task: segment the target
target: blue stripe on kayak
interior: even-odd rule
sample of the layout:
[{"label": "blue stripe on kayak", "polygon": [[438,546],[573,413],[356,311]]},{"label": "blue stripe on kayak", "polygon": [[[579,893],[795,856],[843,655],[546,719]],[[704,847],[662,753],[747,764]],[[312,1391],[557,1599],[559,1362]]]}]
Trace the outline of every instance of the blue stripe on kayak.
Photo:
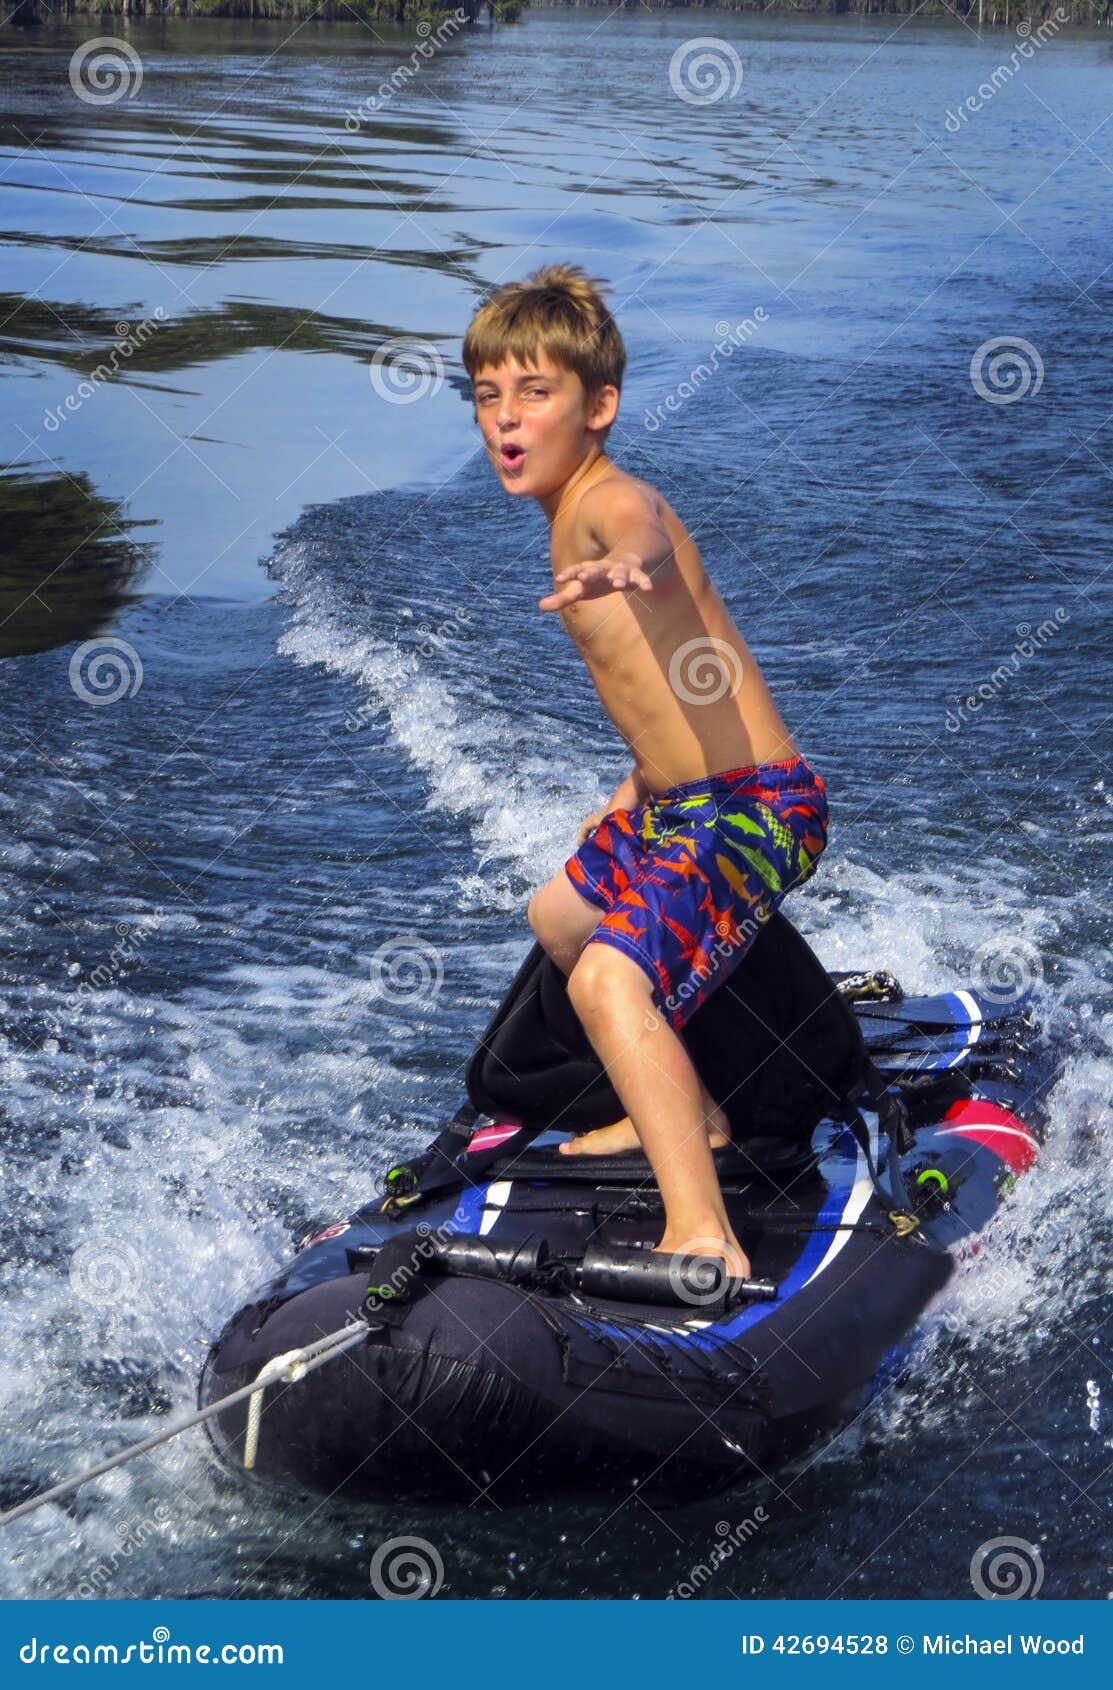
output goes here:
[{"label": "blue stripe on kayak", "polygon": [[[831,1236],[815,1232],[809,1238],[803,1251],[779,1289],[780,1293],[776,1301],[752,1304],[724,1322],[712,1324],[698,1331],[653,1332],[629,1331],[610,1324],[579,1319],[579,1324],[591,1332],[603,1332],[628,1344],[633,1339],[673,1345],[681,1349],[692,1347],[712,1352],[777,1311],[793,1295],[801,1289],[819,1265],[831,1244]],[[831,1224],[841,1219],[849,1202],[855,1181],[832,1186],[817,1219],[820,1224]],[[837,1142],[839,1148],[857,1173],[858,1147],[851,1133],[844,1128]],[[693,1318],[698,1318],[698,1311],[693,1309]]]},{"label": "blue stripe on kayak", "polygon": [[[781,1283],[776,1301],[750,1304],[725,1321],[713,1324],[698,1335],[714,1349],[736,1338],[780,1309],[786,1301],[802,1289],[832,1245],[832,1234],[812,1233],[788,1276]],[[842,1219],[852,1194],[854,1181],[832,1187],[817,1218],[818,1225],[829,1225]],[[847,1133],[850,1143],[854,1144],[853,1137]]]},{"label": "blue stripe on kayak", "polygon": [[469,1187],[462,1192],[454,1214],[439,1230],[443,1232],[465,1235],[478,1235],[481,1226],[485,1201],[489,1187],[485,1185]]}]

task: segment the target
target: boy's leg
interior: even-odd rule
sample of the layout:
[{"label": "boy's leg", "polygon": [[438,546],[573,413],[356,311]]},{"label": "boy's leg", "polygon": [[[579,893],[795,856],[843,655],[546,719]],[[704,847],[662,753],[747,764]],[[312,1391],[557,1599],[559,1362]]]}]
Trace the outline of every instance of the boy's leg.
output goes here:
[{"label": "boy's leg", "polygon": [[579,959],[581,951],[605,912],[590,903],[577,892],[563,869],[533,895],[527,909],[527,918],[534,934],[546,952],[565,975],[569,975]]},{"label": "boy's leg", "polygon": [[593,944],[584,952],[569,978],[569,997],[630,1118],[656,1178],[666,1212],[665,1232],[658,1249],[671,1253],[686,1249],[724,1257],[735,1276],[750,1277],[750,1265],[732,1230],[724,1204],[706,1130],[701,1084],[681,1039],[655,1010],[649,978],[634,961],[609,945]]},{"label": "boy's leg", "polygon": [[[640,1148],[640,1140],[631,1118],[627,1116],[613,1124],[586,1131],[560,1144],[559,1149],[563,1155],[610,1155]],[[703,1123],[711,1149],[719,1148],[730,1142],[729,1121],[698,1077]]]}]

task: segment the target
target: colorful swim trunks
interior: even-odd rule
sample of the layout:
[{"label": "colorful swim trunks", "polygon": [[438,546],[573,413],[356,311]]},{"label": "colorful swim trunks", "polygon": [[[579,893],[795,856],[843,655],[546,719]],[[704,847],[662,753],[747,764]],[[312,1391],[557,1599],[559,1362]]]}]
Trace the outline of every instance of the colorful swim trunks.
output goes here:
[{"label": "colorful swim trunks", "polygon": [[740,962],[755,937],[789,891],[809,879],[826,844],[828,808],[824,783],[801,755],[786,762],[736,769],[674,787],[631,809],[611,812],[564,865],[577,892],[605,913],[588,942],[609,944],[629,955],[649,977],[660,1012],[677,1031]]}]

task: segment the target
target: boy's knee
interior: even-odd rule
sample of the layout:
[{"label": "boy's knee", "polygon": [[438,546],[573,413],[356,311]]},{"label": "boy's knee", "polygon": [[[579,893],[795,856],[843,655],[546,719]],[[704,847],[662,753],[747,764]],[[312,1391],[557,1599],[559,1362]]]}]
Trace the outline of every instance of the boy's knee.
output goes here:
[{"label": "boy's knee", "polygon": [[568,978],[567,987],[569,997],[578,1013],[584,1011],[594,1014],[605,1013],[608,1007],[615,1003],[618,995],[643,985],[648,994],[649,986],[639,967],[607,944],[587,943],[581,952]]}]

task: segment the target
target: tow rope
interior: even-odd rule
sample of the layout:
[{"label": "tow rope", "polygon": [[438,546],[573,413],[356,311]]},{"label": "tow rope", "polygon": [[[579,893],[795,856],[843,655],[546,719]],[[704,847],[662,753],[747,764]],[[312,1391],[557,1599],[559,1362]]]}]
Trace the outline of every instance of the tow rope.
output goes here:
[{"label": "tow rope", "polygon": [[247,1436],[245,1440],[244,1466],[253,1468],[257,1449],[263,1396],[268,1385],[279,1382],[292,1383],[368,1338],[368,1324],[361,1320],[347,1325],[299,1349],[289,1351],[267,1362],[253,1381],[199,1410],[177,1424],[132,1445],[91,1468],[0,1514],[0,1526],[5,1526],[167,1442],[246,1398],[249,1402]]}]

